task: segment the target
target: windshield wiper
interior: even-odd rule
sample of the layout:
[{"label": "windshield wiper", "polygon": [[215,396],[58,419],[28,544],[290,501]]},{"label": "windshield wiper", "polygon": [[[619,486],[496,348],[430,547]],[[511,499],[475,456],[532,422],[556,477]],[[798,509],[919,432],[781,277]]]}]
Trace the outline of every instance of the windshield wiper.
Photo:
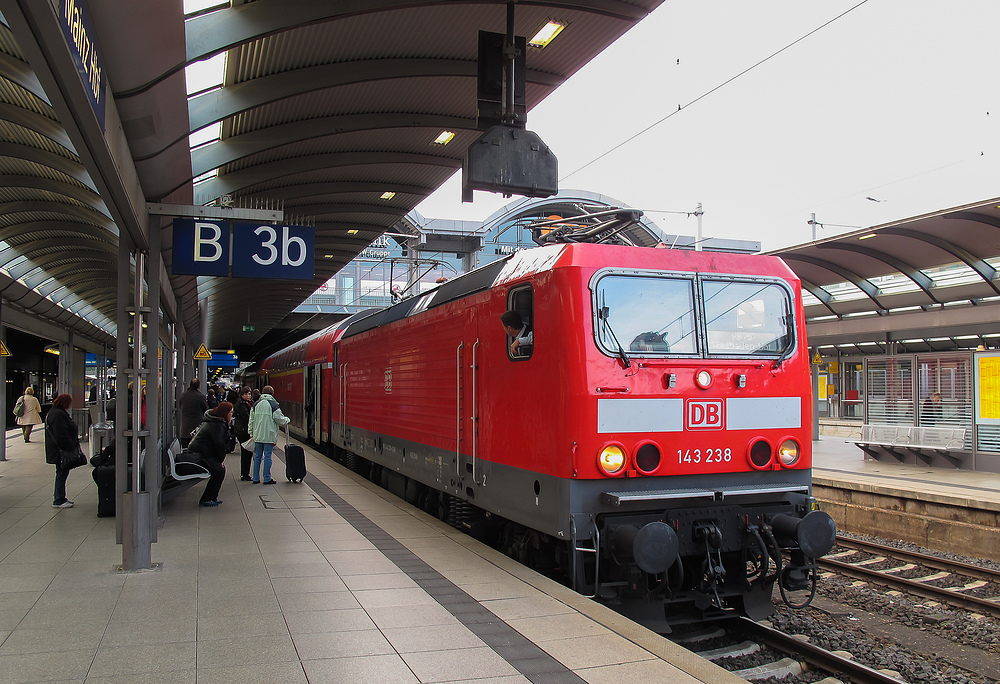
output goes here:
[{"label": "windshield wiper", "polygon": [[629,358],[614,332],[609,322],[609,308],[606,306],[600,309],[598,317],[603,323],[604,327],[611,336],[617,346],[618,353],[626,369],[631,368],[631,363]]}]

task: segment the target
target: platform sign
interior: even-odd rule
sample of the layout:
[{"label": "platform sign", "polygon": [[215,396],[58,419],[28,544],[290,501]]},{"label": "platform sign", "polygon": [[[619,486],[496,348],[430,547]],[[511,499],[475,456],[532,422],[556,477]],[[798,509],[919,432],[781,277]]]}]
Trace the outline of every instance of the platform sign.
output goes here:
[{"label": "platform sign", "polygon": [[205,344],[202,344],[196,352],[193,357],[194,360],[212,360],[212,353],[208,349]]},{"label": "platform sign", "polygon": [[977,352],[973,354],[974,364],[975,388],[975,424],[980,425],[1000,425],[1000,352]]},{"label": "platform sign", "polygon": [[98,50],[96,41],[97,35],[91,14],[84,0],[60,0],[60,25],[71,52],[73,60],[86,91],[92,108],[103,133],[106,129],[105,120],[105,81],[103,68],[104,64]]},{"label": "platform sign", "polygon": [[311,227],[178,218],[173,221],[173,256],[171,270],[174,275],[229,276],[231,265],[233,277],[313,280],[314,276],[315,258],[315,229]]},{"label": "platform sign", "polygon": [[228,221],[207,221],[192,219],[175,219],[173,223],[172,258],[171,270],[174,275],[197,275],[225,277],[229,275],[230,251],[230,233]]}]

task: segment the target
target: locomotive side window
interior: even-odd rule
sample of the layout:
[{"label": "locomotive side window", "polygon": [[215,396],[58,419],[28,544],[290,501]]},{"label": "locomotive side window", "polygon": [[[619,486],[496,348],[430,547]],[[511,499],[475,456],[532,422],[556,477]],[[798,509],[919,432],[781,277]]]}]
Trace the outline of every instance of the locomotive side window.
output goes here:
[{"label": "locomotive side window", "polygon": [[791,303],[788,291],[774,283],[760,283],[704,280],[703,287],[708,347],[709,354],[770,355],[781,354],[793,345]]},{"label": "locomotive side window", "polygon": [[689,279],[639,276],[610,275],[599,279],[596,289],[595,331],[599,346],[610,355],[631,354],[649,355],[666,354],[692,354],[697,352],[693,280]]},{"label": "locomotive side window", "polygon": [[507,344],[508,356],[513,360],[525,360],[531,357],[534,346],[533,290],[529,287],[525,287],[511,292],[508,299],[508,308],[501,319],[501,323],[507,336]]}]

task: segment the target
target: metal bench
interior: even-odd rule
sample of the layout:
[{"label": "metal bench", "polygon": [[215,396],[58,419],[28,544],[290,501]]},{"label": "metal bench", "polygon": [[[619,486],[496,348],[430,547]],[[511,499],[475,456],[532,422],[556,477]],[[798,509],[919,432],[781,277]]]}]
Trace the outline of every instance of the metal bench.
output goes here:
[{"label": "metal bench", "polygon": [[[881,453],[889,453],[899,460],[904,460],[903,455],[908,452],[921,459],[930,463],[932,456],[926,452],[933,452],[947,458],[955,467],[960,467],[960,460],[952,456],[947,452],[963,450],[967,430],[963,428],[941,427],[923,427],[899,425],[886,425],[864,424],[859,438],[846,440],[853,443],[877,460]],[[881,450],[873,449],[880,446]]]},{"label": "metal bench", "polygon": [[199,463],[183,460],[182,455],[183,451],[178,440],[174,439],[166,451],[169,467],[169,476],[163,481],[162,490],[165,497],[169,491],[171,496],[185,490],[199,481],[210,477],[210,471]]}]

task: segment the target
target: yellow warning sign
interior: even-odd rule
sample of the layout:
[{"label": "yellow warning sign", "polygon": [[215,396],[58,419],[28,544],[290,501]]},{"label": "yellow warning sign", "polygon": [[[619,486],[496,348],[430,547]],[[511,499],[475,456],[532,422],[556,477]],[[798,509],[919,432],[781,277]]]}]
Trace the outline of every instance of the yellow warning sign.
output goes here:
[{"label": "yellow warning sign", "polygon": [[212,353],[208,349],[205,344],[202,344],[193,356],[194,360],[210,360],[212,357]]},{"label": "yellow warning sign", "polygon": [[0,357],[6,357],[11,356],[11,354],[5,345],[1,340],[0,343]]},{"label": "yellow warning sign", "polygon": [[817,351],[812,358],[812,363],[817,365],[822,364],[822,359],[818,351]]}]

